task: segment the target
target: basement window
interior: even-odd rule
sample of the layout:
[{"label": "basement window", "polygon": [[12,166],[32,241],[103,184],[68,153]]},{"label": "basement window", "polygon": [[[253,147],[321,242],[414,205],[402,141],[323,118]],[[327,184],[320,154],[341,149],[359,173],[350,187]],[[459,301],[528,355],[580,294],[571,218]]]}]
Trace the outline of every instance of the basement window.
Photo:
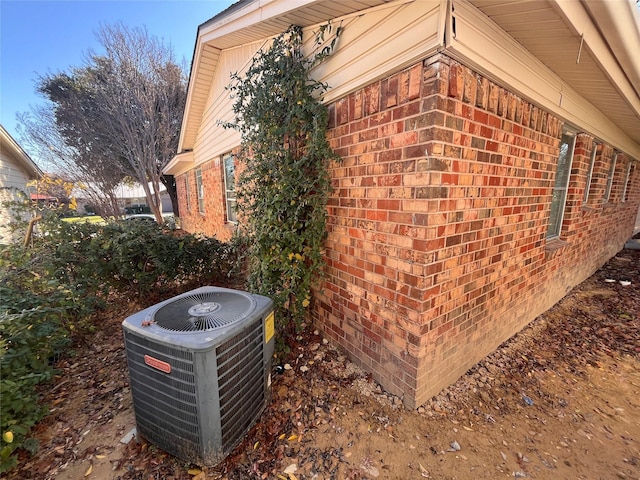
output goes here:
[{"label": "basement window", "polygon": [[227,222],[237,224],[237,204],[235,184],[235,161],[234,157],[231,153],[227,153],[223,157],[224,178],[225,198]]},{"label": "basement window", "polygon": [[202,179],[202,169],[197,169],[195,173],[196,181],[196,185],[198,201],[199,213],[204,214],[205,213],[204,198],[204,187]]},{"label": "basement window", "polygon": [[547,239],[554,239],[559,237],[563,220],[572,162],[575,143],[575,133],[571,132],[564,132],[561,139],[560,152],[557,167],[551,207],[550,217],[547,234]]}]

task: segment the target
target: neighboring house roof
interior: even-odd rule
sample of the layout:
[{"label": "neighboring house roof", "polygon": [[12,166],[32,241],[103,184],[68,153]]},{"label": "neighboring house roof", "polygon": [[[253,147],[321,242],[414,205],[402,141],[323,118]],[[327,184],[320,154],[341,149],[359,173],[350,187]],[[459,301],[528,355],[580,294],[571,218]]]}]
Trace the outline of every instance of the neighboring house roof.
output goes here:
[{"label": "neighboring house roof", "polygon": [[43,176],[43,172],[41,170],[30,157],[5,129],[1,124],[0,127],[0,148],[3,152],[3,154],[7,154],[12,157],[31,179],[37,179]]},{"label": "neighboring house roof", "polygon": [[[439,14],[437,32],[424,32],[425,36],[435,33],[425,44],[423,55],[440,51],[473,68],[495,82],[509,87],[518,94],[636,157],[640,157],[640,56],[640,14],[631,0],[611,2],[591,0],[416,0],[432,6]],[[414,3],[410,0],[282,0],[242,0],[199,26],[190,76],[187,99],[177,155],[164,172],[176,172],[193,160],[193,155],[186,153],[194,149],[205,110],[209,106],[211,85],[217,75],[230,75],[217,69],[222,51],[275,36],[293,24],[308,27],[321,24],[333,19],[351,17],[361,12]],[[324,101],[334,100],[333,95],[350,93],[331,84]]]},{"label": "neighboring house roof", "polygon": [[[137,183],[132,185],[121,184],[116,188],[115,192],[118,198],[124,199],[131,198],[145,198],[145,193],[142,185]],[[162,183],[160,186],[160,193],[161,195],[166,193],[166,188]],[[149,183],[149,188],[152,193],[153,191],[153,187],[151,183]]]},{"label": "neighboring house roof", "polygon": [[[145,193],[143,187],[138,182],[131,185],[125,184],[124,183],[115,188],[115,194],[118,199],[134,199],[145,198]],[[72,196],[76,198],[83,198],[87,196],[83,191],[84,189],[75,187]],[[167,194],[164,184],[160,184],[160,193],[162,195]],[[152,193],[153,191],[153,185],[149,182],[149,188]],[[95,188],[95,184],[90,184],[89,187]]]},{"label": "neighboring house roof", "polygon": [[45,194],[31,193],[30,196],[31,200],[54,201],[58,200],[56,199],[58,198]]}]

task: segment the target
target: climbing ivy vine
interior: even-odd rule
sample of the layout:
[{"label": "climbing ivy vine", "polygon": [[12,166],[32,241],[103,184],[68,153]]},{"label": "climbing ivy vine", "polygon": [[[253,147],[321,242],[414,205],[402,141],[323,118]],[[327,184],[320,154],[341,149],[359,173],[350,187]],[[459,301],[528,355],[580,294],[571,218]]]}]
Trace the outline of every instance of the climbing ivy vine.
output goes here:
[{"label": "climbing ivy vine", "polygon": [[[316,53],[306,57],[302,51],[302,29],[295,25],[274,39],[269,49],[257,53],[243,75],[233,74],[230,89],[234,98],[235,123],[224,126],[237,129],[241,134],[240,171],[237,190],[241,229],[249,241],[249,290],[273,298],[277,309],[278,327],[288,334],[300,328],[311,300],[311,289],[321,274],[323,262],[322,250],[326,232],[326,204],[331,189],[327,168],[328,162],[339,159],[329,146],[327,138],[327,110],[320,100],[328,85],[311,79],[310,70],[330,54],[341,30],[329,24],[322,27],[316,35]],[[331,42],[325,41],[325,34],[331,35]]]}]

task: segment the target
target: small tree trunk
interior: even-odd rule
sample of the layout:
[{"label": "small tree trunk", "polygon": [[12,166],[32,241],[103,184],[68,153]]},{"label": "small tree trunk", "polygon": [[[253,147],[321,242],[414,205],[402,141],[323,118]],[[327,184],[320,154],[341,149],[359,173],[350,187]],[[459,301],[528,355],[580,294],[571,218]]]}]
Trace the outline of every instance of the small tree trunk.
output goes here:
[{"label": "small tree trunk", "polygon": [[147,200],[149,204],[149,206],[157,221],[160,225],[164,223],[164,219],[162,216],[161,207],[158,202],[159,198],[159,193],[157,192],[158,186],[155,187],[156,191],[152,193],[148,183],[144,182],[142,185]]},{"label": "small tree trunk", "polygon": [[175,216],[178,217],[180,216],[179,209],[179,204],[177,195],[177,191],[175,179],[174,175],[164,175],[160,177],[163,184],[164,184],[171,201],[172,206],[172,210]]},{"label": "small tree trunk", "polygon": [[27,248],[31,240],[35,223],[36,223],[43,218],[39,215],[30,220],[25,237],[23,245],[24,248]]}]

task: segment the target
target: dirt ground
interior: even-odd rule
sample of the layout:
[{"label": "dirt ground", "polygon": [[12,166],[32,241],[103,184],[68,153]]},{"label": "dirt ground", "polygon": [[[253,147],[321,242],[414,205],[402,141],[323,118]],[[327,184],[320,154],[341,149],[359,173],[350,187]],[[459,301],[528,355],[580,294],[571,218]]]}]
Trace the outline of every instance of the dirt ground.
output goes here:
[{"label": "dirt ground", "polygon": [[[289,358],[274,362],[287,368],[273,380],[271,401],[261,420],[226,461],[214,468],[201,469],[169,456],[140,438],[121,444],[121,439],[135,427],[120,323],[127,315],[141,309],[141,304],[120,305],[101,315],[98,332],[59,363],[60,373],[45,397],[52,410],[34,432],[41,445],[37,456],[23,455],[18,466],[6,479],[141,479],[365,479],[489,479],[508,478],[557,479],[640,479],[640,251],[624,250],[548,312],[477,365],[455,383],[417,410],[406,410],[398,398],[386,394],[360,370],[311,330],[298,338],[298,346]],[[619,280],[631,280],[630,286],[623,286]]]}]

